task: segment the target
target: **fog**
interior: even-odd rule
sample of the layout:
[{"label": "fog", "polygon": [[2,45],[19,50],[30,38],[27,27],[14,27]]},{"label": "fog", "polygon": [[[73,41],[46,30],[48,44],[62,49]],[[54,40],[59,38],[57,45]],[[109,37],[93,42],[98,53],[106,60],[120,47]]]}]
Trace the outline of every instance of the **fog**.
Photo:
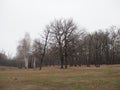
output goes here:
[{"label": "fog", "polygon": [[78,27],[82,27],[86,28],[86,30],[90,32],[100,29],[102,29],[110,27],[111,25],[120,26],[120,1],[118,0],[0,0],[0,51],[3,50],[9,53],[13,56],[14,56],[16,52],[16,48],[20,39],[24,36],[25,32],[29,32],[31,36],[32,39],[36,38],[40,37],[39,36],[42,32],[47,24],[48,24],[55,19],[66,18],[73,18],[73,20],[80,26]]}]

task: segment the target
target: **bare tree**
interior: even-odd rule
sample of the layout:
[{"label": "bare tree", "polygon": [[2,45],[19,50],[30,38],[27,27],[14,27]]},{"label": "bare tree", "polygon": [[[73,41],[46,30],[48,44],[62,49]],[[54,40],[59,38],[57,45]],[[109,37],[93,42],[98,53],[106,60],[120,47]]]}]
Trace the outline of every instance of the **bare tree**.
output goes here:
[{"label": "bare tree", "polygon": [[67,49],[69,42],[70,44],[71,38],[70,37],[74,34],[77,29],[77,27],[74,23],[72,19],[65,20],[64,18],[64,20],[62,19],[58,20],[56,20],[51,23],[48,27],[48,28],[50,31],[51,35],[53,39],[57,44],[59,48],[59,52],[61,63],[61,68],[63,68],[64,62],[65,60],[65,68],[67,68],[67,67],[68,61],[67,63],[68,59],[67,61],[68,55],[67,53],[68,49]]},{"label": "bare tree", "polygon": [[[43,49],[42,44],[40,41],[40,39],[35,39],[32,46],[32,55],[34,59],[34,68],[35,68],[37,63],[36,63],[39,59],[40,60],[42,52]],[[39,61],[39,62],[40,62],[41,61]],[[40,66],[40,65],[39,64],[39,66]]]},{"label": "bare tree", "polygon": [[25,68],[28,68],[28,58],[31,46],[30,48],[30,40],[31,42],[29,33],[26,33],[24,38],[20,41],[18,46],[17,49],[18,53],[17,51],[17,56],[22,57],[23,57],[25,64]]},{"label": "bare tree", "polygon": [[40,71],[42,68],[42,64],[46,53],[46,49],[48,42],[50,30],[49,29],[47,25],[46,28],[44,35],[45,41],[44,39],[43,50],[41,55],[40,66]]},{"label": "bare tree", "polygon": [[110,32],[109,36],[110,40],[110,43],[111,47],[110,45],[111,55],[111,63],[116,63],[114,62],[115,60],[115,48],[117,35],[116,32],[116,28],[117,27],[113,26],[111,28],[110,26],[109,34]]}]

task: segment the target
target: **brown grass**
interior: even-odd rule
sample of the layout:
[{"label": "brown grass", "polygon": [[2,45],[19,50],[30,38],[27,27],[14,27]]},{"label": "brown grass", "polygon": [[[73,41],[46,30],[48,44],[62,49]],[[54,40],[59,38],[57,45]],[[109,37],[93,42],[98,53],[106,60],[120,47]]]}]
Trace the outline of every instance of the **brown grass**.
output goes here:
[{"label": "brown grass", "polygon": [[31,69],[25,70],[27,69],[21,69],[6,67],[0,67],[1,68],[0,71],[0,90],[120,90],[120,84],[119,86],[120,80],[120,65],[107,65],[109,66],[104,65],[99,68],[93,67],[95,66],[88,67],[84,66],[80,67],[70,67],[67,69],[59,69],[59,67],[58,66],[52,67],[45,67],[40,71],[37,69]]}]

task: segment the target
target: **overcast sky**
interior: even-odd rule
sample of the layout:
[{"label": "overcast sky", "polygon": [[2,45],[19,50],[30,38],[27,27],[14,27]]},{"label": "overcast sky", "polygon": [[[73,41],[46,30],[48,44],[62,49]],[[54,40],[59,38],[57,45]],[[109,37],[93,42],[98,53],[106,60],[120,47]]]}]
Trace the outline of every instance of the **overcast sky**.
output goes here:
[{"label": "overcast sky", "polygon": [[16,48],[20,39],[24,37],[25,32],[29,32],[31,36],[32,39],[37,38],[44,28],[46,24],[48,24],[55,19],[66,18],[73,18],[74,21],[79,25],[86,28],[88,31],[92,31],[97,30],[102,28],[106,28],[112,25],[120,26],[120,0],[0,0],[0,52],[3,48],[3,50],[10,54],[15,55],[16,51]]}]

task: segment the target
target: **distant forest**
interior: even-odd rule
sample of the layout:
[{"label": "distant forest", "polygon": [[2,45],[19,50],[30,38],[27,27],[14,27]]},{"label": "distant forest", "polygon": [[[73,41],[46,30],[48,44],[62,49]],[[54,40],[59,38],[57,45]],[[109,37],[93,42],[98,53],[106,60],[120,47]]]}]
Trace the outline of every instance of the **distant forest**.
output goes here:
[{"label": "distant forest", "polygon": [[112,64],[120,64],[120,28],[115,26],[108,27],[108,28],[103,30],[101,29],[95,31],[90,33],[91,32],[86,32],[88,31],[83,28],[79,28],[75,22],[74,23],[73,19],[58,19],[60,20],[55,20],[47,25],[46,26],[42,35],[40,35],[40,38],[37,38],[33,41],[32,42],[29,33],[26,33],[21,40],[20,40],[16,50],[17,50],[17,52],[16,56],[12,58],[8,58],[8,57],[5,52],[0,52],[0,65],[3,66],[14,66],[20,68],[35,68],[39,67],[39,69],[42,69],[43,66],[60,66],[60,68],[68,68],[68,66],[72,67],[73,66],[80,66],[85,65],[89,67],[91,66],[89,65],[95,65],[96,67],[100,67],[100,65],[105,64],[107,65]]}]

